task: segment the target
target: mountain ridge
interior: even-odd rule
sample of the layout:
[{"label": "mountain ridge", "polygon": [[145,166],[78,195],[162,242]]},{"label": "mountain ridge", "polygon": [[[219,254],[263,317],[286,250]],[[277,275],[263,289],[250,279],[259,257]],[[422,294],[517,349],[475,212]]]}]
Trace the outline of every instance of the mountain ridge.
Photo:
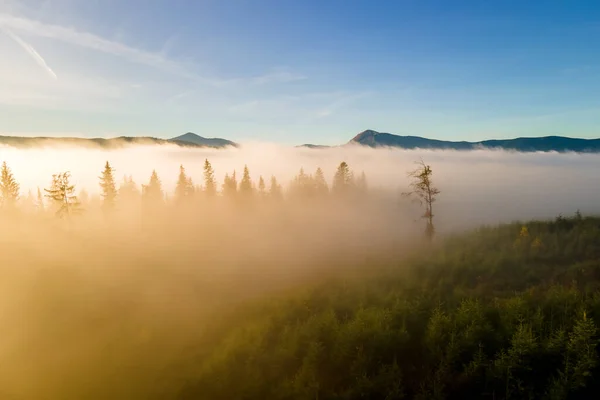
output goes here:
[{"label": "mountain ridge", "polygon": [[110,138],[59,137],[52,137],[46,136],[32,137],[0,135],[0,145],[5,145],[18,148],[30,148],[44,146],[51,146],[72,145],[97,148],[111,149],[134,145],[160,145],[171,144],[183,147],[210,148],[224,148],[230,146],[237,147],[238,144],[228,140],[219,138],[205,138],[190,132],[170,139],[165,139],[148,136],[122,136]]},{"label": "mountain ridge", "polygon": [[356,144],[371,147],[390,147],[408,149],[472,150],[481,149],[495,149],[510,150],[522,152],[535,152],[539,151],[546,152],[554,151],[559,152],[590,152],[595,153],[600,152],[600,139],[591,139],[573,138],[561,136],[521,137],[510,139],[492,139],[474,142],[464,141],[448,141],[424,138],[419,136],[403,136],[380,132],[368,129],[358,134],[346,144]]}]

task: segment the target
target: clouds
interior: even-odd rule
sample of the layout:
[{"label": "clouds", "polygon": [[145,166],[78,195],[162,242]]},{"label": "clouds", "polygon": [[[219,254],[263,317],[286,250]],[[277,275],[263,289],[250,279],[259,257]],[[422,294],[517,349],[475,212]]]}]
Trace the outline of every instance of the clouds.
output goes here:
[{"label": "clouds", "polygon": [[43,57],[29,44],[13,33],[8,28],[0,26],[0,30],[2,30],[26,51],[38,64],[43,69],[49,74],[52,79],[56,80],[58,79],[56,74],[47,64]]}]

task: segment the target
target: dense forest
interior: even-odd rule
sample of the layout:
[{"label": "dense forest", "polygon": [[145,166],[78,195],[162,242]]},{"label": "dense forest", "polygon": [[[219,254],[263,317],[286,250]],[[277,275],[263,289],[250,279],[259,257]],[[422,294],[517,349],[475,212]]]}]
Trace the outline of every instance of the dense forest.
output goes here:
[{"label": "dense forest", "polygon": [[155,171],[141,189],[128,177],[118,186],[109,162],[99,172],[100,198],[76,192],[68,172],[54,174],[47,187],[20,198],[19,184],[6,164],[1,168],[0,187],[2,210],[0,242],[4,245],[1,322],[5,328],[5,341],[0,346],[0,391],[6,399],[406,399],[588,399],[600,396],[598,353],[600,310],[600,218],[577,214],[548,221],[516,222],[436,237],[433,202],[444,197],[432,182],[432,168],[422,161],[408,174],[411,182],[404,194],[417,202],[423,225],[402,225],[416,215],[392,214],[398,203],[369,188],[364,173],[355,177],[347,163],[340,163],[330,185],[320,169],[311,174],[302,170],[285,188],[273,178],[253,180],[245,167],[240,180],[234,171],[217,184],[210,162],[206,159],[203,184],[195,185],[181,166],[175,192],[167,196]]}]

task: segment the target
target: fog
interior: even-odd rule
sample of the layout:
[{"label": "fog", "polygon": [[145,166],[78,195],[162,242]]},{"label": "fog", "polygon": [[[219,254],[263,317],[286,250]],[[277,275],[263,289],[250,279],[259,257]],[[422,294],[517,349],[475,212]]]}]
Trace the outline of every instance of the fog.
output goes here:
[{"label": "fog", "polygon": [[573,214],[578,208],[583,214],[600,212],[600,155],[568,153],[520,153],[497,150],[454,151],[379,149],[357,146],[317,149],[297,148],[265,143],[255,143],[238,148],[220,149],[197,149],[166,145],[127,147],[114,150],[101,150],[67,147],[57,148],[19,149],[0,146],[0,160],[6,161],[13,171],[24,193],[48,186],[53,173],[71,170],[73,183],[92,194],[99,192],[98,177],[105,162],[111,161],[118,182],[126,175],[131,175],[137,184],[147,183],[152,170],[156,169],[167,193],[172,193],[178,175],[179,165],[183,165],[195,183],[202,184],[202,165],[207,157],[214,167],[219,186],[225,174],[237,171],[238,179],[247,164],[254,182],[262,175],[266,181],[273,175],[285,186],[302,169],[311,174],[318,166],[323,169],[330,183],[336,168],[341,161],[346,161],[357,175],[362,171],[366,173],[370,187],[383,189],[397,197],[408,185],[407,171],[413,169],[415,161],[422,158],[433,168],[435,185],[443,191],[436,206],[439,231],[447,231],[460,227],[533,218],[552,218],[559,214]]},{"label": "fog", "polygon": [[173,398],[193,368],[183,367],[202,347],[204,334],[232,309],[251,300],[299,288],[306,284],[388,262],[399,265],[402,257],[418,250],[423,227],[418,206],[399,196],[409,187],[406,173],[420,157],[432,166],[434,183],[441,191],[434,210],[437,230],[442,234],[480,224],[572,214],[579,208],[583,214],[596,213],[600,205],[600,156],[588,154],[512,153],[497,151],[411,151],[354,147],[319,149],[292,148],[269,144],[254,144],[235,149],[214,150],[159,146],[127,147],[110,151],[68,147],[35,149],[0,148],[0,161],[6,161],[24,193],[49,186],[52,174],[70,170],[73,184],[95,196],[99,194],[98,178],[107,160],[116,170],[117,183],[123,175],[131,175],[137,184],[146,183],[155,168],[168,194],[173,192],[181,164],[196,184],[202,184],[204,159],[211,160],[219,186],[225,174],[237,170],[238,182],[246,164],[255,183],[261,174],[268,181],[272,174],[285,186],[303,168],[308,174],[321,167],[330,182],[340,161],[346,161],[357,176],[364,170],[370,187],[367,197],[350,201],[336,198],[275,201],[229,202],[219,198],[144,210],[138,202],[123,204],[109,217],[91,203],[82,214],[66,221],[57,219],[52,212],[15,212],[1,214],[0,323],[4,330],[0,342],[0,399],[144,399]]}]

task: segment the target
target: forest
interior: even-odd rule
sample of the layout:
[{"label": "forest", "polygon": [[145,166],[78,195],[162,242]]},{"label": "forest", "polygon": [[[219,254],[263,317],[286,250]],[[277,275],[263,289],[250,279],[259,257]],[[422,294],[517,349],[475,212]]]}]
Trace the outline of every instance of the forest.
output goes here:
[{"label": "forest", "polygon": [[576,212],[550,220],[514,222],[437,235],[435,204],[444,202],[444,193],[434,184],[435,168],[420,160],[407,175],[410,181],[401,196],[414,200],[415,207],[402,208],[396,196],[368,186],[368,177],[341,161],[329,182],[323,169],[308,172],[301,169],[292,181],[283,185],[274,176],[253,178],[246,166],[240,177],[233,170],[219,183],[207,158],[201,183],[194,183],[181,165],[174,193],[166,193],[155,170],[141,186],[127,176],[119,183],[109,162],[98,168],[99,197],[82,192],[72,183],[70,171],[56,172],[46,186],[22,196],[18,180],[5,162],[0,172],[2,270],[0,320],[5,328],[0,353],[0,394],[7,399],[372,399],[588,399],[600,396],[598,330],[600,315],[600,218]]}]

